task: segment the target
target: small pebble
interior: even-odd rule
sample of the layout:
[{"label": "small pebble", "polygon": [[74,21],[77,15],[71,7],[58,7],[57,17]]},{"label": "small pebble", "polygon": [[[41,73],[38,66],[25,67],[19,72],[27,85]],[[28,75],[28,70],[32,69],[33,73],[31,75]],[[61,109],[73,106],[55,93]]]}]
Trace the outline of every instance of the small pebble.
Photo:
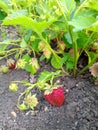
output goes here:
[{"label": "small pebble", "polygon": [[48,107],[45,106],[44,111],[48,111]]},{"label": "small pebble", "polygon": [[17,114],[13,111],[10,113],[14,116],[12,117],[17,117]]},{"label": "small pebble", "polygon": [[69,89],[64,90],[68,93],[69,91]]}]

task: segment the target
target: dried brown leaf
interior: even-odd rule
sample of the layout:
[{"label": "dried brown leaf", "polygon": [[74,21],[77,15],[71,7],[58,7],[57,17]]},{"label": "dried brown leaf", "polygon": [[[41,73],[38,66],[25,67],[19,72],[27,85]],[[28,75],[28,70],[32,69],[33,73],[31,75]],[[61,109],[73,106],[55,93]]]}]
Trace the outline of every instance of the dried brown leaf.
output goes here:
[{"label": "dried brown leaf", "polygon": [[94,63],[89,69],[89,71],[92,73],[90,74],[94,76],[94,77],[98,76],[98,62]]},{"label": "dried brown leaf", "polygon": [[95,85],[98,85],[98,77],[95,81]]}]

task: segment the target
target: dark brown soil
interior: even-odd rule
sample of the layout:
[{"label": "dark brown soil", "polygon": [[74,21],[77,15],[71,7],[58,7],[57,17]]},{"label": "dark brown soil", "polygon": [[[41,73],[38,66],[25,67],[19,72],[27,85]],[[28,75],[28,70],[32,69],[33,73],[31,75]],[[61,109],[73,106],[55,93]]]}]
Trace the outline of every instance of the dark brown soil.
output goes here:
[{"label": "dark brown soil", "polygon": [[[39,104],[35,110],[35,113],[31,110],[25,111],[19,111],[17,108],[17,99],[20,93],[21,92],[25,89],[24,86],[20,85],[19,90],[18,92],[14,93],[10,92],[8,86],[9,88],[9,85],[10,81],[17,80],[27,80],[31,82],[35,81],[37,77],[38,73],[34,76],[30,76],[27,72],[20,70],[14,70],[6,74],[0,74],[0,130],[98,130],[98,86],[95,86],[90,76],[86,76],[86,78],[80,77],[76,78],[76,79],[72,77],[61,77],[60,80],[61,84],[62,84],[65,91],[65,102],[63,106],[59,107],[54,107],[49,104],[45,100],[43,96],[43,93],[36,90],[35,90],[39,99]],[[41,71],[46,70],[50,70],[52,69],[50,65],[45,65],[42,63],[41,67]],[[3,64],[3,61],[0,61],[0,64]]]}]

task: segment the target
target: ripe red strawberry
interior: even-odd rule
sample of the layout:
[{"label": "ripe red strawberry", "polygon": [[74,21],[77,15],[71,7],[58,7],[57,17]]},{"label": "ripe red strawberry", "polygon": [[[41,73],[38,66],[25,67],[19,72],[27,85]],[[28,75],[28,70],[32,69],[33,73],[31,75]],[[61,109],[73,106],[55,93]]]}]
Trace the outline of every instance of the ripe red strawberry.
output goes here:
[{"label": "ripe red strawberry", "polygon": [[9,69],[14,69],[15,68],[15,64],[11,64],[9,67]]},{"label": "ripe red strawberry", "polygon": [[64,91],[62,87],[58,87],[54,89],[53,88],[52,92],[48,93],[47,92],[44,94],[45,98],[51,105],[60,107],[64,102]]},{"label": "ripe red strawberry", "polygon": [[7,64],[9,68],[10,69],[14,69],[16,67],[15,60],[11,59],[9,59],[7,60]]}]

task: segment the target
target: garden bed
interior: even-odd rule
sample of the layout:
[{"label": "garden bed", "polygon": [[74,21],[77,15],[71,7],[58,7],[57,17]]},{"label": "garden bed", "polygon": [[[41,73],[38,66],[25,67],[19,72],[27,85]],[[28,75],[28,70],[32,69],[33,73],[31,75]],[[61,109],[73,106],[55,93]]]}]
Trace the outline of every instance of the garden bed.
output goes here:
[{"label": "garden bed", "polygon": [[[36,0],[13,1],[9,0],[8,2],[5,0],[0,2],[0,10],[0,47],[0,130],[98,130],[98,73],[98,5],[98,1],[96,0],[91,1],[79,0],[60,0],[49,0],[51,1],[41,0],[36,2]],[[53,104],[54,106],[50,105]]]},{"label": "garden bed", "polygon": [[[31,76],[26,72],[22,70],[14,70],[6,74],[0,74],[0,122],[0,126],[1,130],[98,130],[98,86],[95,86],[93,82],[92,77],[88,74],[84,76],[76,78],[70,77],[62,77],[60,78],[60,82],[62,85],[64,89],[65,93],[65,100],[64,104],[60,107],[56,107],[52,106],[46,102],[43,96],[43,93],[36,90],[37,96],[39,99],[39,104],[35,109],[35,111],[30,110],[26,111],[19,111],[16,104],[17,104],[17,99],[20,93],[21,92],[25,90],[24,86],[20,85],[19,90],[18,92],[14,93],[10,92],[9,87],[9,83],[14,80],[27,80],[31,82],[35,81],[39,73],[38,71],[35,76]],[[41,64],[41,70],[39,71],[48,70],[53,70],[49,64],[45,66],[44,62],[42,63]],[[5,61],[0,61],[0,65],[1,64]]]}]

